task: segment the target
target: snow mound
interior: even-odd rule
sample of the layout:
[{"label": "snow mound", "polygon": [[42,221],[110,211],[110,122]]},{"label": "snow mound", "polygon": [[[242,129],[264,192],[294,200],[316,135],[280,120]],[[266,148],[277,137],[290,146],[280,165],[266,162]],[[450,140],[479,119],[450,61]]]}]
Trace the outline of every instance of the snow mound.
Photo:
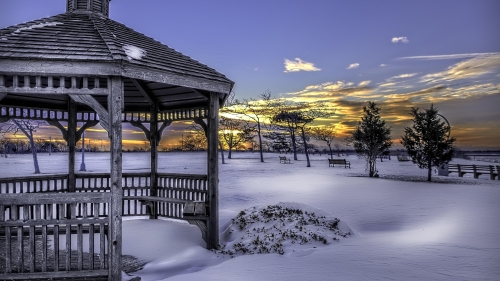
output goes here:
[{"label": "snow mound", "polygon": [[217,253],[230,255],[276,253],[281,254],[296,252],[308,249],[322,247],[338,241],[342,238],[353,236],[353,232],[346,223],[339,220],[323,210],[317,209],[305,204],[295,203],[281,203],[262,207],[254,207],[241,211],[237,216],[233,218],[221,238],[226,242],[221,244]]}]

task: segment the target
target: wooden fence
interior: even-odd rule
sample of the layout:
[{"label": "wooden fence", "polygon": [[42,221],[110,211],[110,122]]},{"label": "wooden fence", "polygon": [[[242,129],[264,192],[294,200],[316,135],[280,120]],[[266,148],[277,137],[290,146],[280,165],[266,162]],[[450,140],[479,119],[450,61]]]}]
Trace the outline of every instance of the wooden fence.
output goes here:
[{"label": "wooden fence", "polygon": [[91,278],[109,275],[109,253],[108,229],[110,222],[109,216],[103,216],[102,213],[109,213],[111,193],[35,193],[28,196],[24,194],[1,194],[0,203],[0,280],[23,280],[35,278],[69,278],[82,277]]}]

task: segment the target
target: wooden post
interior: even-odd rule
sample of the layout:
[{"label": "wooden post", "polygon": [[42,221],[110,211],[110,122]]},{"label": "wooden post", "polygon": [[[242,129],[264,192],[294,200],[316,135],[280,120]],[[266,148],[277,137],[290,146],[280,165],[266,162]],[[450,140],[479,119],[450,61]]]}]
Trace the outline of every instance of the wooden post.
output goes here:
[{"label": "wooden post", "polygon": [[122,126],[121,119],[123,104],[123,93],[124,89],[121,77],[109,77],[110,91],[108,97],[108,107],[110,127],[108,132],[110,139],[110,150],[111,154],[110,159],[111,163],[110,180],[110,185],[112,197],[111,201],[110,224],[111,235],[110,236],[110,248],[109,252],[110,256],[110,275],[108,279],[114,281],[121,281],[121,266],[122,244],[122,198],[123,194],[122,187]]},{"label": "wooden post", "polygon": [[[158,119],[157,104],[153,103],[150,108],[150,112],[151,116],[150,121],[150,147],[151,175],[150,180],[151,188],[150,192],[151,192],[150,196],[157,196],[158,194],[157,178],[158,158],[158,147],[159,143],[158,128]],[[150,219],[157,219],[158,214],[157,213],[157,207],[156,209],[158,203],[153,203],[150,207]]]},{"label": "wooden post", "polygon": [[69,98],[68,111],[68,120],[67,141],[69,149],[69,155],[68,178],[68,188],[69,192],[76,192],[75,162],[75,153],[77,122],[77,107],[76,102]]},{"label": "wooden post", "polygon": [[219,226],[218,205],[218,159],[217,155],[218,151],[218,131],[219,119],[218,115],[219,107],[219,94],[212,92],[210,94],[207,123],[208,123],[208,132],[207,137],[208,141],[207,172],[208,181],[209,215],[209,219],[207,227],[207,249],[217,249],[219,242],[219,235],[218,231]]}]

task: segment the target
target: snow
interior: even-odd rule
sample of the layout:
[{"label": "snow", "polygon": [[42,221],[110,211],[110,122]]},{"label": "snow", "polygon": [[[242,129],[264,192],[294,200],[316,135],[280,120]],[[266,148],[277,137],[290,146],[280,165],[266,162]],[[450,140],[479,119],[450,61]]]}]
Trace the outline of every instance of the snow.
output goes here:
[{"label": "snow", "polygon": [[[38,28],[42,28],[48,26],[53,26],[62,24],[64,23],[58,22],[44,22],[46,23],[41,23],[32,25],[25,27],[19,28],[14,31],[8,35],[17,35],[23,31]],[[8,40],[8,38],[6,37],[1,37],[0,39],[3,40]],[[3,35],[6,36],[8,36],[7,35]]]},{"label": "snow", "polygon": [[143,58],[147,53],[144,49],[131,45],[124,45],[122,48],[125,52],[129,60],[134,59],[139,60]]},{"label": "snow", "polygon": [[[169,220],[130,219],[123,222],[123,253],[148,262],[142,270],[131,274],[147,281],[160,280],[387,280],[500,280],[500,226],[498,218],[500,211],[500,180],[490,180],[486,174],[475,179],[468,175],[462,179],[451,173],[450,177],[433,176],[434,183],[425,182],[426,172],[410,162],[399,162],[394,158],[376,163],[381,178],[365,178],[365,163],[354,155],[340,157],[351,161],[351,170],[340,167],[328,167],[327,156],[312,155],[311,167],[307,169],[304,155],[299,155],[299,161],[292,160],[292,164],[279,164],[278,154],[265,154],[265,163],[260,163],[257,153],[235,153],[232,159],[226,159],[227,164],[220,166],[220,223],[221,243],[227,244],[226,249],[231,248],[231,243],[246,236],[245,232],[233,232],[238,226],[231,221],[243,210],[260,210],[270,205],[280,205],[304,210],[329,219],[338,217],[345,232],[351,230],[353,234],[330,243],[286,244],[285,253],[247,254],[227,254],[205,250],[199,228],[184,222]],[[159,153],[159,172],[206,174],[206,153]],[[0,177],[30,175],[33,171],[31,155],[10,155],[0,159]],[[39,154],[40,166],[43,173],[59,173],[67,171],[67,154]],[[123,153],[124,172],[143,172],[148,170],[149,158],[148,153]],[[109,155],[104,153],[85,153],[86,166],[89,172],[109,172]],[[485,162],[455,159],[452,163],[489,165]],[[77,153],[77,165],[81,161]]]},{"label": "snow", "polygon": [[58,22],[46,22],[44,23],[43,23],[32,25],[25,27],[20,28],[14,31],[12,34],[20,33],[21,31],[34,29],[38,28],[42,28],[48,26],[53,26],[62,24],[64,23]]}]

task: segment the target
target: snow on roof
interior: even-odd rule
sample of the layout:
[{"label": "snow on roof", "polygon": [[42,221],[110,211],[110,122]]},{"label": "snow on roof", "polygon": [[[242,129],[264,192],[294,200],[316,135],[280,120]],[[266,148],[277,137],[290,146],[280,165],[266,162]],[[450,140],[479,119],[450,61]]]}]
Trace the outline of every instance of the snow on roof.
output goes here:
[{"label": "snow on roof", "polygon": [[61,24],[64,24],[60,22],[46,22],[44,23],[43,23],[32,25],[25,27],[20,28],[11,33],[12,34],[16,34],[21,32],[21,31],[34,29],[37,28],[42,28],[48,26],[53,26]]},{"label": "snow on roof", "polygon": [[124,45],[122,48],[125,52],[129,60],[134,59],[139,60],[143,58],[147,53],[144,49],[131,45]]},{"label": "snow on roof", "polygon": [[26,27],[22,27],[17,29],[11,33],[9,34],[7,34],[0,38],[2,40],[7,40],[9,39],[5,36],[12,35],[17,35],[23,31],[28,30],[30,30],[38,28],[42,28],[48,26],[53,26],[62,24],[64,23],[58,22],[46,22],[44,23],[34,24]]}]

